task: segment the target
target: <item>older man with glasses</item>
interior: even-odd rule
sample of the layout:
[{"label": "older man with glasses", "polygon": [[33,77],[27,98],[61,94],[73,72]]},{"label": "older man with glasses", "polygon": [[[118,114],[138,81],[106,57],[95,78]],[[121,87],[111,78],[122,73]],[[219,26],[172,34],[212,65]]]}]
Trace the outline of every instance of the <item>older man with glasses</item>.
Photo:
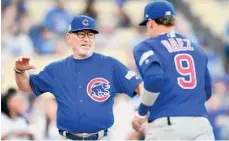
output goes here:
[{"label": "older man with glasses", "polygon": [[113,109],[114,97],[117,93],[125,93],[131,97],[132,97],[140,93],[140,89],[142,85],[142,81],[134,72],[129,70],[127,67],[117,60],[111,57],[105,56],[94,52],[95,44],[95,35],[99,33],[95,28],[95,22],[91,17],[80,15],[82,16],[75,16],[69,27],[69,31],[66,35],[67,42],[72,48],[74,54],[62,60],[56,61],[48,65],[38,74],[32,74],[29,75],[25,72],[36,67],[30,64],[30,57],[21,57],[16,60],[15,65],[15,77],[18,88],[22,91],[28,92],[32,92],[37,96],[38,96],[46,92],[52,93],[56,98],[58,107],[57,114],[57,126],[60,134],[67,139],[74,140],[90,140],[109,139],[109,129],[114,123]]}]

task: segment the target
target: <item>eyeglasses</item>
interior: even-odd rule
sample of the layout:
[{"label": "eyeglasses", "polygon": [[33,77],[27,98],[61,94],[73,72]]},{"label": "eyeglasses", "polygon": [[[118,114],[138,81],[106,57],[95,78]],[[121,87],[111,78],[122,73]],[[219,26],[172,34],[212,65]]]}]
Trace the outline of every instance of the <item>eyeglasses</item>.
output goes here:
[{"label": "eyeglasses", "polygon": [[84,32],[73,32],[73,34],[75,34],[80,38],[82,39],[85,38],[86,34],[87,35],[89,39],[94,39],[95,37],[95,33],[91,32],[86,32],[88,33]]}]

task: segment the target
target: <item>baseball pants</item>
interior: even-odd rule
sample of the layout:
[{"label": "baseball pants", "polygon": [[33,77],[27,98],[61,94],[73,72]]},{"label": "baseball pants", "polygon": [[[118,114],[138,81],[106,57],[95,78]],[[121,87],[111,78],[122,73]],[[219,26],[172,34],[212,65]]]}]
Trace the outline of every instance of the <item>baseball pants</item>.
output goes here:
[{"label": "baseball pants", "polygon": [[214,136],[212,127],[208,119],[204,117],[162,117],[164,118],[159,118],[149,123],[147,127],[146,128],[145,140],[214,140]]}]

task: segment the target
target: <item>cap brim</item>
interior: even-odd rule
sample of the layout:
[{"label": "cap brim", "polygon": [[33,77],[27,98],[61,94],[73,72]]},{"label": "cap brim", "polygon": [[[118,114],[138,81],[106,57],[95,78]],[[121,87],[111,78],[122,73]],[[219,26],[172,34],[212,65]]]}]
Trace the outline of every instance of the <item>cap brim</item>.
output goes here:
[{"label": "cap brim", "polygon": [[146,26],[146,24],[148,20],[143,20],[140,24],[139,22],[139,26]]},{"label": "cap brim", "polygon": [[84,30],[89,30],[96,34],[100,33],[99,32],[99,31],[89,28],[80,28],[82,29],[69,31],[70,33],[75,32],[81,31]]}]

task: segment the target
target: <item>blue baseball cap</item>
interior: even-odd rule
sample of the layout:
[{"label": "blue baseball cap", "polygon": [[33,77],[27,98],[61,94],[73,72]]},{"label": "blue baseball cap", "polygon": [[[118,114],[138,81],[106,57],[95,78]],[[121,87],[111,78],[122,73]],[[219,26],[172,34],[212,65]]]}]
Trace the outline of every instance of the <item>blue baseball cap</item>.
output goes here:
[{"label": "blue baseball cap", "polygon": [[83,30],[90,30],[96,34],[100,33],[96,30],[95,26],[96,28],[96,24],[94,19],[88,16],[82,15],[78,15],[80,16],[75,16],[72,21],[70,25],[69,26],[69,33],[75,32]]},{"label": "blue baseball cap", "polygon": [[173,4],[167,1],[163,0],[155,0],[146,5],[145,9],[144,10],[144,20],[138,25],[142,26],[145,26],[148,20],[151,19],[153,20],[158,18],[162,18],[166,16],[170,16],[168,15],[174,16],[175,14],[175,10]]}]

